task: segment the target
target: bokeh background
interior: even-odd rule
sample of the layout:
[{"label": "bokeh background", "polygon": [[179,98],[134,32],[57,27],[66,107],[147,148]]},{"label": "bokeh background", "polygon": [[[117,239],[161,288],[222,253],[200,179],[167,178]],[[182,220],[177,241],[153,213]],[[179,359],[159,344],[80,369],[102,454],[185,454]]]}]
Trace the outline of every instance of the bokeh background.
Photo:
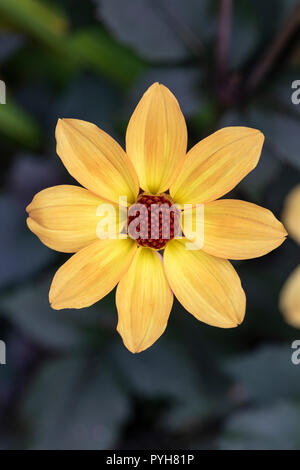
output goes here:
[{"label": "bokeh background", "polygon": [[247,295],[247,313],[244,323],[235,330],[215,329],[199,322],[175,302],[166,333],[151,349],[138,355],[128,353],[115,329],[117,318],[113,292],[90,309],[54,311],[48,305],[48,289],[54,272],[69,256],[49,250],[26,228],[25,208],[35,193],[48,186],[72,182],[55,153],[54,129],[58,117],[74,117],[94,122],[123,144],[127,122],[140,96],[152,82],[159,81],[168,86],[177,96],[188,122],[190,146],[220,127],[231,124],[253,126],[265,132],[266,140],[259,165],[229,196],[268,206],[280,219],[286,194],[300,181],[300,107],[291,103],[292,82],[300,78],[300,9],[298,1],[288,0],[184,0],[48,0],[0,0],[0,77],[7,85],[7,104],[0,104],[1,191],[0,196],[0,338],[7,344],[7,365],[0,365],[0,449],[300,449],[300,367],[291,363],[291,341],[300,338],[300,331],[287,325],[278,309],[278,296],[283,283],[299,261],[300,248],[290,238],[275,252],[258,259],[235,263]]}]

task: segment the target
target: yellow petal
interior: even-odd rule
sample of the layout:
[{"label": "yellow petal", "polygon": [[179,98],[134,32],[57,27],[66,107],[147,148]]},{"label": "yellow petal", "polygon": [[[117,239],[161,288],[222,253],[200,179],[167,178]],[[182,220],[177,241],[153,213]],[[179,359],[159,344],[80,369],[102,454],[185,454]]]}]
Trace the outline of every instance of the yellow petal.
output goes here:
[{"label": "yellow petal", "polygon": [[135,253],[137,244],[130,239],[118,240],[108,240],[99,240],[84,248],[72,256],[56,273],[53,279],[50,290],[49,298],[52,308],[56,309],[71,308],[81,308],[90,306],[108,294],[116,285],[129,266]]},{"label": "yellow petal", "polygon": [[116,301],[118,312],[118,325],[117,329],[121,336],[126,347],[133,353],[141,352],[151,346],[162,334],[166,328],[173,301],[173,296],[166,280],[162,263],[160,256],[157,252],[148,248],[138,248],[133,261],[128,271],[122,278],[117,288],[116,297]]},{"label": "yellow petal", "polygon": [[243,320],[245,312],[245,305],[246,301],[239,277],[229,261],[209,255],[200,250],[188,250],[186,247],[186,239],[176,240],[175,239],[168,242],[164,253],[164,263],[166,275],[174,294],[186,310],[196,317],[197,319],[210,325],[225,328],[230,328],[239,325]]},{"label": "yellow petal", "polygon": [[[208,203],[204,205],[204,235],[202,249],[206,252],[214,256],[229,259],[246,259],[258,257],[266,254],[281,245],[285,239],[287,233],[283,226],[269,210],[248,202],[237,200],[224,199]],[[196,216],[195,209],[184,212],[184,221],[192,215],[192,223],[194,234],[190,234],[186,231],[184,231],[186,237],[195,242],[195,232]]]},{"label": "yellow petal", "polygon": [[292,273],[287,280],[282,289],[280,296],[280,309],[282,312],[287,323],[296,328],[300,328],[300,264]]},{"label": "yellow petal", "polygon": [[[97,215],[99,206],[103,204],[107,205],[108,203],[89,191],[80,187],[68,185],[60,185],[43,190],[36,194],[31,202],[26,209],[29,215],[27,222],[29,229],[38,236],[41,241],[50,248],[58,251],[71,253],[78,251],[97,239],[97,228],[99,223],[104,217],[108,218],[108,213],[104,212],[102,216]],[[119,209],[111,204],[115,208],[116,220],[116,231],[119,232]],[[123,211],[121,213],[121,225],[125,223]],[[107,227],[114,229],[113,222]]]},{"label": "yellow petal", "polygon": [[285,202],[283,214],[283,220],[288,230],[290,235],[300,244],[300,185],[297,185],[288,195]]},{"label": "yellow petal", "polygon": [[167,190],[172,182],[176,177],[185,159],[187,143],[187,132],[185,120],[178,103],[173,94],[164,86],[158,83],[154,83],[145,93],[136,108],[132,116],[128,125],[126,137],[126,150],[136,169],[142,189],[149,193],[154,194]]},{"label": "yellow petal", "polygon": [[59,119],[56,128],[57,152],[68,171],[78,182],[91,191],[108,200],[118,203],[119,196],[126,196],[129,204],[135,202],[139,189],[138,180],[134,168],[126,154],[117,142],[94,124],[76,119]]},{"label": "yellow petal", "polygon": [[193,204],[209,202],[214,200],[222,196],[231,190],[257,165],[260,155],[264,139],[263,134],[259,131],[251,128],[243,127],[227,127],[218,131],[201,141],[189,151],[181,171],[178,177],[170,189],[170,194],[175,202],[181,204]]}]

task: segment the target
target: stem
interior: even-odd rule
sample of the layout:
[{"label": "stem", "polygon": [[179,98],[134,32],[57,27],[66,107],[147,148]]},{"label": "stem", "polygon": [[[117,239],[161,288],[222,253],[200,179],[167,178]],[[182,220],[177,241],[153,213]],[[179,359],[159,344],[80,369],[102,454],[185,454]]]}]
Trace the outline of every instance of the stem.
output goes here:
[{"label": "stem", "polygon": [[224,81],[227,77],[228,70],[228,57],[230,45],[231,33],[232,2],[232,0],[221,0],[220,2],[219,23],[218,25],[217,42],[216,58],[217,64],[217,70],[218,84],[222,87]]},{"label": "stem", "polygon": [[159,0],[152,3],[152,8],[156,9],[158,15],[162,17],[173,31],[181,40],[190,52],[198,59],[202,59],[204,49],[203,45],[201,41],[193,31],[188,24],[185,23],[183,19],[178,17],[175,12],[175,9],[170,7],[167,2],[162,2]]},{"label": "stem", "polygon": [[286,24],[273,43],[266,52],[262,60],[254,69],[250,76],[246,85],[246,89],[248,92],[254,90],[261,82],[270,70],[278,58],[280,54],[288,42],[291,37],[295,32],[300,24],[300,4],[298,4],[294,10],[292,14]]}]

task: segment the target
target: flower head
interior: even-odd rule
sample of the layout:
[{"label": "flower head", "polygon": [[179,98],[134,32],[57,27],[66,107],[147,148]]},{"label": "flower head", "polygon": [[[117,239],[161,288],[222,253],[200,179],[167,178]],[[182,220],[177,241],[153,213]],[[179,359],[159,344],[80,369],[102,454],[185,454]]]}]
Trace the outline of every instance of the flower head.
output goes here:
[{"label": "flower head", "polygon": [[[101,299],[117,285],[116,302],[118,313],[118,330],[127,348],[133,352],[140,352],[151,346],[165,330],[172,306],[174,294],[188,312],[209,325],[227,328],[235,327],[243,321],[245,310],[245,296],[239,277],[228,259],[243,259],[261,256],[276,248],[284,241],[286,234],[284,227],[267,209],[242,201],[220,198],[235,187],[257,165],[264,139],[260,131],[244,127],[228,127],[220,130],[198,143],[187,153],[187,132],[185,120],[175,97],[165,86],[155,83],[146,92],[137,106],[129,122],[126,135],[126,153],[111,137],[91,123],[73,119],[59,119],[56,130],[57,152],[68,171],[83,187],[67,185],[52,187],[38,193],[28,207],[28,226],[47,246],[59,251],[75,253],[55,274],[50,290],[50,303],[54,309],[87,307]],[[108,227],[106,239],[100,236],[97,227],[106,219],[107,213],[98,209],[110,205],[114,211],[119,206],[124,209],[117,211],[118,237]],[[197,237],[197,212],[201,206],[201,238]],[[182,209],[186,204],[188,208],[182,220]]]}]

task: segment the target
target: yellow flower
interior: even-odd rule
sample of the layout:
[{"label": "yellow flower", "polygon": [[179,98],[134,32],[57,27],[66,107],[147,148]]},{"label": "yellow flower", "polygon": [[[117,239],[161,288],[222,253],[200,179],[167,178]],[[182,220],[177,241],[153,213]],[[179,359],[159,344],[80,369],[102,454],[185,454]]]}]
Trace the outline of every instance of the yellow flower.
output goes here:
[{"label": "yellow flower", "polygon": [[[118,330],[127,348],[133,352],[140,352],[151,346],[164,333],[173,302],[173,293],[188,312],[209,325],[226,328],[235,327],[243,321],[245,310],[245,296],[239,277],[228,259],[245,259],[263,255],[277,247],[284,241],[286,234],[284,227],[268,210],[247,202],[235,200],[217,200],[232,189],[257,165],[264,140],[262,133],[254,129],[243,127],[230,127],[222,129],[198,143],[186,155],[187,133],[185,120],[175,97],[165,86],[155,83],[145,93],[131,117],[126,134],[126,153],[111,137],[91,123],[73,119],[59,119],[56,130],[57,152],[68,171],[84,188],[66,185],[49,188],[37,194],[27,209],[29,214],[28,225],[44,244],[58,251],[77,252],[57,271],[52,283],[49,296],[51,305],[55,309],[87,307],[101,299],[117,285],[116,302],[118,313]],[[126,196],[129,206],[139,203],[149,211],[153,202],[184,205],[189,203],[194,211],[197,204],[204,204],[204,241],[202,249],[187,250],[187,238],[174,238],[175,228],[171,226],[169,239],[160,235],[158,240],[143,238],[115,238],[99,239],[95,231],[100,218],[96,215],[97,207],[103,202],[117,205],[120,197]],[[172,222],[174,226],[177,218],[175,213]],[[163,259],[159,252],[164,247]]]},{"label": "yellow flower", "polygon": [[[279,303],[281,310],[287,323],[296,328],[300,328],[300,264],[291,274],[290,274],[281,291]],[[284,207],[283,218],[291,236],[293,237],[298,244],[300,244],[300,185],[298,185],[287,196]]]}]

